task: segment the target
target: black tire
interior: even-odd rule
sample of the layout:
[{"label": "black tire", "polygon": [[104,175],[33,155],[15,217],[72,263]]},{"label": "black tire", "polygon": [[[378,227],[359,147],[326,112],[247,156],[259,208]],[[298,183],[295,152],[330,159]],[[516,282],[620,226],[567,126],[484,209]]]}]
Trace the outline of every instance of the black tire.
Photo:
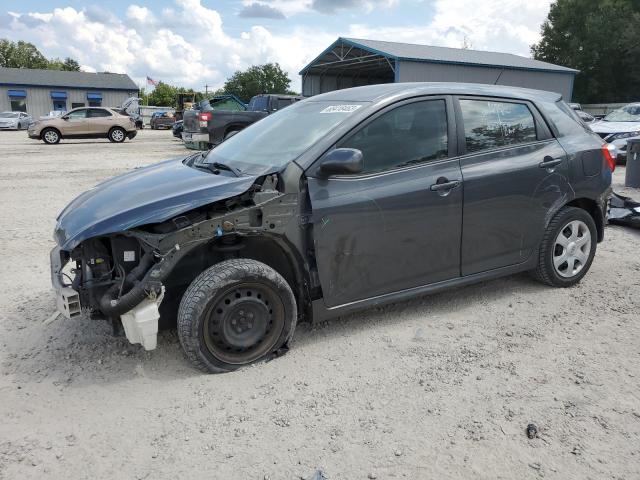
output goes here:
[{"label": "black tire", "polygon": [[228,372],[260,360],[288,343],[294,332],[297,320],[297,309],[294,295],[286,280],[272,268],[258,261],[247,259],[232,259],[216,264],[200,274],[187,289],[180,303],[177,319],[178,336],[187,358],[199,369],[212,373]]},{"label": "black tire", "polygon": [[[597,243],[597,231],[595,222],[591,215],[583,209],[572,207],[564,207],[555,215],[546,228],[539,250],[537,268],[532,272],[535,278],[548,285],[556,287],[569,287],[578,283],[587,274],[595,255]],[[574,232],[577,225],[582,225],[586,227],[581,236],[577,236],[573,243],[567,235]],[[557,242],[560,237],[561,232],[564,237],[563,242],[569,242],[566,247]],[[571,260],[580,255],[584,260]],[[568,258],[567,262],[562,262],[563,255]],[[568,262],[572,262],[573,266],[570,266]],[[581,241],[586,243],[580,245]]]},{"label": "black tire", "polygon": [[43,142],[50,145],[59,143],[61,138],[60,132],[54,128],[45,128],[41,133],[41,138]]},{"label": "black tire", "polygon": [[226,140],[237,133],[238,132],[242,130],[240,129],[232,129],[225,133],[223,140]]},{"label": "black tire", "polygon": [[119,127],[114,127],[109,130],[108,134],[108,138],[110,142],[115,143],[120,143],[124,142],[127,137],[127,133],[123,128]]}]

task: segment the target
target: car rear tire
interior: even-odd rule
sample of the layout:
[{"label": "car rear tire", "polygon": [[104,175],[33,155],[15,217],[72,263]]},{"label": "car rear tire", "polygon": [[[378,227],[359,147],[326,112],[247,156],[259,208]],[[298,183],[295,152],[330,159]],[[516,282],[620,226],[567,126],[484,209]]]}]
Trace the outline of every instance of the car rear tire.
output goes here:
[{"label": "car rear tire", "polygon": [[61,138],[59,131],[53,128],[48,128],[43,130],[41,134],[41,138],[43,142],[50,145],[59,143]]},{"label": "car rear tire", "polygon": [[260,262],[248,259],[232,259],[216,264],[200,274],[187,289],[180,303],[177,321],[178,335],[186,356],[198,368],[209,373],[220,373],[232,371],[257,361],[285,346],[292,337],[297,322],[297,309],[294,295],[286,280],[272,268]]},{"label": "car rear tire", "polygon": [[539,250],[538,265],[534,273],[535,278],[548,285],[558,287],[569,287],[578,283],[587,273],[591,265],[596,252],[597,238],[596,225],[591,215],[583,209],[572,207],[565,207],[559,211],[549,223],[547,227]]},{"label": "car rear tire", "polygon": [[125,130],[119,127],[115,127],[110,130],[108,134],[108,138],[111,142],[116,143],[121,143],[125,141],[127,135]]}]

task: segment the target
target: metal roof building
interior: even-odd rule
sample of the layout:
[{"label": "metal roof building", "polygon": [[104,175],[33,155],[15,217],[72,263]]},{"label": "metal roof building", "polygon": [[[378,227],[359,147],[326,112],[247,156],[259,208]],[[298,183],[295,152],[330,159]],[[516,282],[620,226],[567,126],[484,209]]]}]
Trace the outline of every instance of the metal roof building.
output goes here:
[{"label": "metal roof building", "polygon": [[472,50],[340,37],[301,71],[302,81],[302,95],[309,96],[339,89],[372,84],[403,82],[460,82],[494,84],[524,87],[559,92],[567,102],[571,100],[574,78],[578,71],[573,69],[507,53]]},{"label": "metal roof building", "polygon": [[128,97],[137,95],[138,87],[127,74],[75,72],[37,69],[6,68],[0,67],[0,111],[25,111],[35,117],[48,114],[51,110],[60,110],[64,111],[81,106],[101,106],[114,107],[118,106]]}]

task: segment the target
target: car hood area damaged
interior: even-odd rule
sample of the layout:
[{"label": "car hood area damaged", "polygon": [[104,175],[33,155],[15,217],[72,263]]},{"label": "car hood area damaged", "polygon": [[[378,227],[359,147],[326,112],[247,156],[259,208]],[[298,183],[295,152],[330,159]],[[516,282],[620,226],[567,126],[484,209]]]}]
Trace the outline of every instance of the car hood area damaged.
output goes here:
[{"label": "car hood area damaged", "polygon": [[142,225],[163,222],[175,216],[198,207],[238,195],[247,191],[258,177],[244,175],[237,178],[229,172],[213,173],[185,166],[181,157],[134,170],[101,183],[79,196],[68,205],[58,217],[55,232],[56,240],[62,250],[70,251],[85,239],[116,232],[120,232]]},{"label": "car hood area damaged", "polygon": [[610,199],[608,217],[609,223],[619,225],[640,229],[640,202],[635,202],[630,198],[613,193]]}]

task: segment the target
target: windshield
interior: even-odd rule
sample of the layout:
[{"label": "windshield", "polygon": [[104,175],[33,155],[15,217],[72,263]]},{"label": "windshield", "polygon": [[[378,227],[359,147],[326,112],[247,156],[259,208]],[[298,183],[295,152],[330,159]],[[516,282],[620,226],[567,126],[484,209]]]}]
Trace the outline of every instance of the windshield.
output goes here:
[{"label": "windshield", "polygon": [[640,104],[632,104],[621,108],[610,113],[603,118],[604,121],[617,122],[640,122]]},{"label": "windshield", "polygon": [[10,112],[2,112],[0,115],[1,118],[18,118],[19,114],[18,113]]},{"label": "windshield", "polygon": [[223,163],[248,174],[259,175],[281,168],[298,157],[320,139],[349,117],[366,103],[360,102],[313,101],[302,101],[268,116],[236,134],[213,149],[197,163],[204,164]]}]

